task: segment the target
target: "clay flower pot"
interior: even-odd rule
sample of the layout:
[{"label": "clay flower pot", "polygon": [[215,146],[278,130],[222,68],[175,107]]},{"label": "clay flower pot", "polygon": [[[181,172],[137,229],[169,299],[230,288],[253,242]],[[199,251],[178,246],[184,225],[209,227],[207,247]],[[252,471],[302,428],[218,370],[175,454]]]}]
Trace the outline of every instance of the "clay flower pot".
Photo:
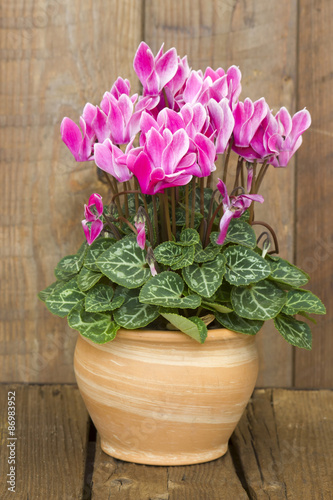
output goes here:
[{"label": "clay flower pot", "polygon": [[98,346],[80,335],[76,345],[74,365],[77,382],[88,411],[101,437],[101,445],[104,452],[116,458],[137,463],[159,465],[179,465],[199,463],[215,459],[226,453],[229,439],[239,420],[255,386],[258,370],[258,359],[255,337],[232,332],[226,329],[216,329],[208,332],[207,340],[202,346],[181,332],[138,330],[120,330],[114,341]]}]

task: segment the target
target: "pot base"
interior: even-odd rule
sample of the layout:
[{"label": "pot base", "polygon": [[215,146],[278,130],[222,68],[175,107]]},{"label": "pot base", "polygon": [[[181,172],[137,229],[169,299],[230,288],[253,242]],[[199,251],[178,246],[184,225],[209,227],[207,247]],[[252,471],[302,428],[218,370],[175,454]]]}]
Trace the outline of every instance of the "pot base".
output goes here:
[{"label": "pot base", "polygon": [[112,457],[123,461],[146,465],[167,466],[171,466],[190,465],[203,463],[215,460],[226,454],[228,450],[228,445],[226,444],[215,450],[211,450],[206,452],[181,454],[181,453],[176,455],[163,453],[160,455],[154,453],[129,451],[117,449],[104,441],[101,441],[101,447],[104,452]]}]

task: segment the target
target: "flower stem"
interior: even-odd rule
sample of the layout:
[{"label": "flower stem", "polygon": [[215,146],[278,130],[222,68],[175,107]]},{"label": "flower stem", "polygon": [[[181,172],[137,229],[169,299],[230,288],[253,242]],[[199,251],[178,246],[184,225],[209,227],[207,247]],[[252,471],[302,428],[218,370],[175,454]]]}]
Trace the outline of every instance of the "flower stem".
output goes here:
[{"label": "flower stem", "polygon": [[139,194],[138,196],[139,190],[139,185],[137,180],[134,176],[134,187],[136,191],[137,189],[137,193],[135,193],[135,207],[136,213],[137,213],[139,206]]},{"label": "flower stem", "polygon": [[161,219],[161,230],[162,242],[167,241],[168,237],[167,239],[166,227],[165,222],[164,224],[165,218],[164,201],[163,197],[164,195],[160,193],[159,195],[158,193],[159,200],[159,204]]},{"label": "flower stem", "polygon": [[154,195],[152,196],[153,206],[153,210],[154,224],[156,235],[156,243],[159,244],[159,234],[158,219],[157,206],[156,199],[156,195]]},{"label": "flower stem", "polygon": [[[238,159],[236,173],[234,185],[234,190],[239,184],[239,178],[243,169],[243,157],[242,159],[239,155]],[[241,185],[244,187],[242,184]]]},{"label": "flower stem", "polygon": [[205,226],[204,221],[204,179],[202,176],[200,179],[200,212],[203,218],[202,219],[200,226],[200,235],[201,241],[203,241],[204,235],[204,230]]},{"label": "flower stem", "polygon": [[189,184],[186,184],[185,189],[185,227],[188,228],[189,226]]},{"label": "flower stem", "polygon": [[207,246],[209,242],[209,238],[212,230],[215,219],[218,214],[218,213],[223,206],[223,203],[220,203],[217,207],[212,216],[209,222],[206,234],[206,237],[204,246]]},{"label": "flower stem", "polygon": [[170,216],[168,200],[168,196],[166,190],[163,195],[164,207],[164,212],[166,225],[167,231],[167,236],[169,241],[172,241],[172,233],[171,229]]},{"label": "flower stem", "polygon": [[278,254],[279,252],[279,247],[277,237],[275,232],[271,226],[265,222],[261,221],[254,221],[250,224],[253,225],[260,225],[267,228],[269,230],[273,237],[275,248],[273,251],[267,252],[270,254],[274,254],[274,253]]},{"label": "flower stem", "polygon": [[267,162],[267,160],[265,160],[259,172],[258,177],[256,183],[256,193],[258,193],[260,187],[264,177],[268,169],[269,165]]},{"label": "flower stem", "polygon": [[223,182],[226,183],[228,168],[229,161],[233,142],[233,138],[231,138],[230,141],[226,156],[223,171]]},{"label": "flower stem", "polygon": [[212,174],[211,174],[207,177],[207,181],[206,186],[207,188],[211,188],[212,178]]},{"label": "flower stem", "polygon": [[127,192],[129,188],[127,182],[125,182],[123,183],[124,189],[124,198],[125,212],[126,218],[129,218],[129,213],[128,200],[128,196]]},{"label": "flower stem", "polygon": [[176,207],[175,192],[176,188],[172,186],[171,191],[171,198],[172,216],[172,232],[174,236],[175,238],[176,236],[176,213],[175,209]]},{"label": "flower stem", "polygon": [[192,198],[191,217],[191,222],[190,227],[193,228],[194,228],[195,212],[195,207],[196,189],[196,179],[197,178],[193,177],[192,182]]},{"label": "flower stem", "polygon": [[[253,164],[253,177],[251,187],[250,194],[255,194],[256,188],[256,177],[257,161],[255,160]],[[254,201],[252,201],[250,208],[250,212],[249,223],[252,224],[254,217]]]}]

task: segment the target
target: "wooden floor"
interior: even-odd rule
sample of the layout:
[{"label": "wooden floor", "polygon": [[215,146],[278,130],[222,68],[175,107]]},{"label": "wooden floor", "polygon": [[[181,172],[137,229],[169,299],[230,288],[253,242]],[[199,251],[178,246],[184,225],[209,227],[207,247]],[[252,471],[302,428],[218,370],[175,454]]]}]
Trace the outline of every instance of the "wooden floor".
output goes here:
[{"label": "wooden floor", "polygon": [[[296,391],[280,389],[259,389],[255,391],[238,427],[231,438],[228,453],[220,459],[201,465],[173,467],[156,467],[126,463],[112,458],[102,452],[96,432],[90,421],[76,385],[11,385],[0,385],[1,444],[0,453],[0,499],[45,500],[89,500],[188,500],[289,499],[298,500],[333,499],[333,392],[328,390],[316,391]],[[8,393],[15,392],[16,424],[15,439],[9,435],[7,409]],[[6,445],[14,442],[11,453],[15,453],[15,494],[8,491],[6,482],[9,472],[8,460],[10,448]]]}]

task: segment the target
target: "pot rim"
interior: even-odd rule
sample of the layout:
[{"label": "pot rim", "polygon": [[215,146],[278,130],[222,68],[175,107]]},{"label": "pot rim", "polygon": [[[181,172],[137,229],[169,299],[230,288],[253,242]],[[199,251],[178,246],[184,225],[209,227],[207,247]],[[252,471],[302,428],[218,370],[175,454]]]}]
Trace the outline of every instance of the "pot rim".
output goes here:
[{"label": "pot rim", "polygon": [[115,339],[104,344],[96,344],[80,334],[80,337],[86,341],[96,346],[104,346],[109,345],[117,339],[133,341],[133,340],[147,342],[159,342],[172,344],[185,343],[192,345],[204,346],[206,344],[213,341],[242,340],[248,339],[254,341],[256,336],[257,335],[251,335],[235,332],[224,328],[220,328],[208,330],[207,337],[204,343],[200,344],[193,339],[191,337],[180,331],[161,330],[137,329],[130,329],[120,328],[117,333]]}]

